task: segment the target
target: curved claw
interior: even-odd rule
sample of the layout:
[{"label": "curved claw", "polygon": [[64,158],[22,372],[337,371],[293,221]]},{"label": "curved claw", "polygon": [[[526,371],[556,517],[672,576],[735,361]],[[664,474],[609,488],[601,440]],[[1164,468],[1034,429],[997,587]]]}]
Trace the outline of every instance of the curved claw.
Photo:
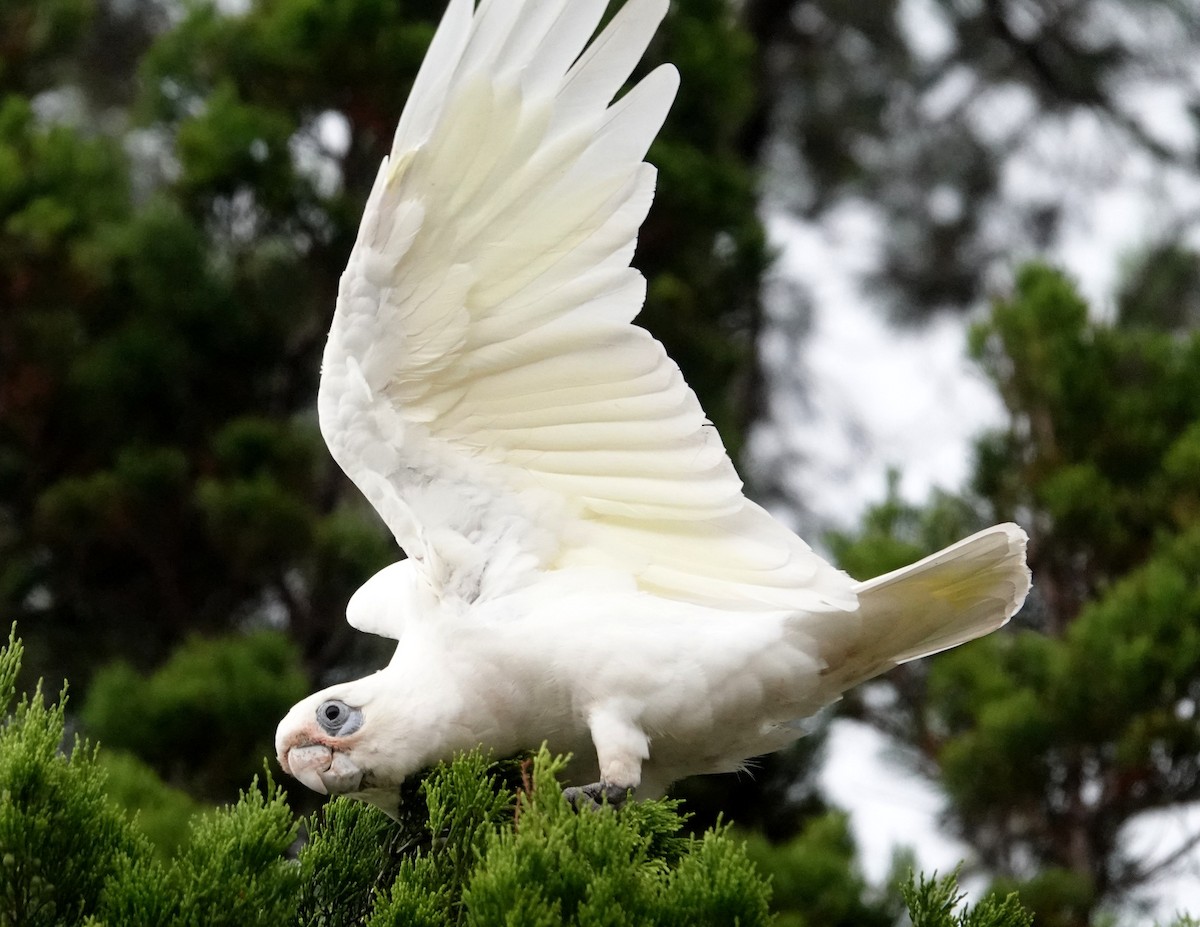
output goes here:
[{"label": "curved claw", "polygon": [[597,809],[606,805],[615,809],[620,808],[632,795],[633,789],[601,781],[580,787],[569,787],[563,790],[563,795],[575,810],[579,810],[584,807]]}]

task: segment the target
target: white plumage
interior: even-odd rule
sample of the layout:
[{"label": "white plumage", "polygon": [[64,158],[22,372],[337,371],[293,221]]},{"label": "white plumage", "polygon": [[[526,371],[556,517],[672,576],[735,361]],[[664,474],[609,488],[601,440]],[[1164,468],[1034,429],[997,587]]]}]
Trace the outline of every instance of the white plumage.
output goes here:
[{"label": "white plumage", "polygon": [[656,171],[642,160],[674,97],[678,74],[665,64],[614,101],[666,12],[666,0],[630,0],[592,42],[607,0],[481,0],[451,0],[404,109],[390,155],[381,165],[341,287],[324,359],[318,403],[322,431],[336,460],[372,503],[409,557],[372,578],[347,606],[352,626],[397,639],[396,656],[380,673],[315,694],[295,707],[278,727],[277,746],[283,768],[321,792],[348,792],[393,809],[399,781],[428,764],[481,744],[503,754],[548,743],[579,756],[578,773],[617,789],[659,790],[685,774],[732,769],[799,736],[798,722],[854,684],[896,664],[964,642],[999,627],[1020,607],[1029,586],[1024,533],[1011,524],[992,528],[899,572],[860,584],[833,567],[746,497],[721,442],[661,344],[631,322],[644,302],[645,280],[628,264],[653,195]]}]

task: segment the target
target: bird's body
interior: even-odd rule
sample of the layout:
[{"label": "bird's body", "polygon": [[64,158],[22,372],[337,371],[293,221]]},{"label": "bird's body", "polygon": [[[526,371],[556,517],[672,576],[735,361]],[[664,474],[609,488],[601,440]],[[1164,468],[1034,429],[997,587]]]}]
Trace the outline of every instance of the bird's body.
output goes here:
[{"label": "bird's body", "polygon": [[[597,615],[598,590],[584,585],[550,598],[519,594],[492,602],[460,621],[450,616],[410,629],[390,666],[376,675],[381,691],[375,704],[392,703],[398,727],[382,739],[411,757],[415,769],[483,744],[501,756],[537,748],[544,740],[556,751],[574,754],[573,776],[589,783],[601,776],[592,728],[606,726],[610,762],[639,764],[642,792],[659,792],[683,774],[736,768],[744,758],[776,748],[799,734],[793,730],[780,737],[762,729],[772,710],[782,710],[799,690],[797,678],[816,679],[814,660],[788,640],[781,616],[768,616],[746,628],[719,611],[682,606],[665,616],[659,604],[633,591],[626,597],[604,590],[605,615]],[[586,633],[562,633],[575,614],[586,620]],[[415,715],[423,720],[415,737],[408,734]]]},{"label": "bird's body", "polygon": [[427,765],[480,745],[502,755],[541,745],[576,755],[575,777],[654,794],[684,775],[729,770],[800,737],[803,720],[847,688],[894,665],[974,638],[1003,624],[1022,603],[1029,584],[1021,529],[998,525],[894,574],[860,584],[833,567],[746,497],[720,440],[663,347],[631,323],[644,298],[645,280],[628,264],[654,188],[654,170],[641,161],[672,100],[678,77],[664,65],[612,104],[665,12],[665,0],[631,0],[589,45],[606,0],[482,0],[452,0],[405,107],[391,155],[381,167],[341,288],[324,360],[318,405],[322,430],[335,458],[371,501],[409,556],[371,579],[347,606],[351,625],[398,640],[395,658],[377,674],[315,694],[295,707],[278,727],[280,764],[316,790],[357,795],[392,810],[400,781]]}]

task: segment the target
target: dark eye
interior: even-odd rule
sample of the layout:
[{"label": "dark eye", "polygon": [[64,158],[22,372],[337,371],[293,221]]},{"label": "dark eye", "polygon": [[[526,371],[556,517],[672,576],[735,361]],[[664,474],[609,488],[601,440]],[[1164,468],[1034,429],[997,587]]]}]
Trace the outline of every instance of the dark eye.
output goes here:
[{"label": "dark eye", "polygon": [[357,730],[362,724],[362,714],[359,709],[353,708],[342,701],[337,699],[330,699],[321,703],[316,712],[316,718],[318,723],[326,733],[332,736],[347,735]]}]

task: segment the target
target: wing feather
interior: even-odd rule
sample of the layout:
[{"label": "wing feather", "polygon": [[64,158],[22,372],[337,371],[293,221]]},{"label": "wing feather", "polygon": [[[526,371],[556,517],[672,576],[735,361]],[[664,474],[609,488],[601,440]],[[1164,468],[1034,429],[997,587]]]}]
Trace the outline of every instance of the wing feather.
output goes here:
[{"label": "wing feather", "polygon": [[652,594],[734,608],[843,609],[855,606],[853,583],[747,499],[719,438],[662,346],[632,322],[645,298],[645,280],[630,265],[639,228],[652,203],[656,171],[642,161],[674,98],[679,77],[670,65],[657,68],[613,104],[666,12],[666,0],[630,0],[589,45],[605,8],[604,0],[485,0],[473,12],[470,0],[451,0],[367,203],[362,226],[343,279],[324,359],[319,404],[322,430],[335,458],[374,505],[436,594],[468,601],[517,589],[548,572],[584,565],[622,571]]},{"label": "wing feather", "polygon": [[555,125],[567,125],[605,108],[627,80],[649,45],[668,8],[668,0],[629,0],[579,58],[566,74],[557,97],[557,119]]},{"label": "wing feather", "polygon": [[432,131],[435,118],[442,101],[446,98],[450,84],[471,34],[473,14],[473,0],[451,0],[420,67],[398,125],[393,150],[413,139],[427,137]]},{"label": "wing feather", "polygon": [[563,77],[572,64],[576,61],[600,23],[608,0],[562,0],[558,5],[558,15],[546,33],[538,48],[530,55],[529,63],[522,77],[523,90],[533,98],[557,92]]}]

